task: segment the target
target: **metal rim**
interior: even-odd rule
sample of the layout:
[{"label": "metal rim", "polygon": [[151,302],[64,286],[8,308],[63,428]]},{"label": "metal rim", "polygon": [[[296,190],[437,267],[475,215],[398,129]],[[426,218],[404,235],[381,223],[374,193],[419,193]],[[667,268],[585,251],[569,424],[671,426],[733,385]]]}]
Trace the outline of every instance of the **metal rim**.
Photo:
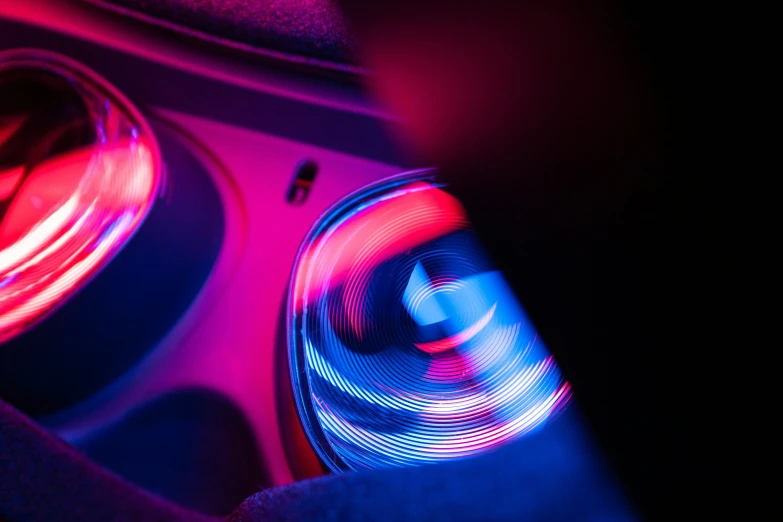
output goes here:
[{"label": "metal rim", "polygon": [[98,267],[84,277],[75,287],[64,294],[61,299],[40,315],[24,325],[21,331],[15,332],[0,340],[0,345],[16,337],[24,331],[33,328],[59,309],[99,274],[125,247],[144,224],[150,212],[160,195],[165,173],[160,146],[147,120],[136,106],[120,91],[96,72],[75,60],[55,52],[34,48],[18,48],[0,51],[0,72],[11,70],[35,70],[52,73],[75,83],[82,88],[89,87],[113,101],[129,118],[145,136],[150,151],[152,162],[153,185],[150,194],[150,202],[140,217],[138,222],[125,239],[102,261]]},{"label": "metal rim", "polygon": [[379,192],[389,190],[399,185],[416,180],[435,182],[436,169],[422,169],[402,173],[368,185],[349,194],[328,208],[310,229],[306,235],[295,257],[288,289],[287,310],[286,309],[287,346],[291,384],[298,416],[306,436],[319,459],[335,472],[344,472],[353,470],[331,448],[320,425],[314,417],[315,413],[310,397],[310,387],[305,371],[304,350],[299,340],[300,324],[295,311],[296,299],[295,286],[302,256],[320,230],[328,226],[362,201],[371,198]]}]

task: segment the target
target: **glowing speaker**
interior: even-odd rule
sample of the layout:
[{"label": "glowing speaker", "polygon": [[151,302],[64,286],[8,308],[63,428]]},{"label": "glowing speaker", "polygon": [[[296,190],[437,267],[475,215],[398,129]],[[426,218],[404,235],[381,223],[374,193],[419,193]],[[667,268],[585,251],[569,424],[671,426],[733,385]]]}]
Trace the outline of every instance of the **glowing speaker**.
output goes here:
[{"label": "glowing speaker", "polygon": [[221,247],[224,226],[222,202],[206,167],[174,130],[155,119],[155,133],[132,103],[96,73],[66,57],[40,50],[17,50],[0,53],[0,398],[34,417],[56,412],[94,395],[130,370],[164,338],[191,305],[211,271]]},{"label": "glowing speaker", "polygon": [[160,155],[156,141],[144,120],[129,102],[86,70],[64,58],[39,51],[0,52],[0,341],[8,340],[37,322],[89,279],[123,246],[145,218],[158,191],[161,175]]},{"label": "glowing speaker", "polygon": [[485,254],[460,203],[437,183],[432,172],[417,172],[366,188],[336,205],[317,224],[303,243],[294,270],[289,293],[288,338],[291,375],[300,419],[316,453],[333,471],[423,464],[473,456],[524,436],[561,411],[570,400],[570,388],[504,279]]}]

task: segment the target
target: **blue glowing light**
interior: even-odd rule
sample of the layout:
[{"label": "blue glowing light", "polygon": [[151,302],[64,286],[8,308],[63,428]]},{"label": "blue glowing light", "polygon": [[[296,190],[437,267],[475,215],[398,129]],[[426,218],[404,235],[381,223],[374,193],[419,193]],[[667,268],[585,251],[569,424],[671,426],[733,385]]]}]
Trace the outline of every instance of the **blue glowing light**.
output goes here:
[{"label": "blue glowing light", "polygon": [[568,403],[571,390],[502,276],[490,263],[470,227],[461,206],[426,175],[398,179],[354,195],[325,216],[302,246],[292,280],[289,319],[290,357],[300,416],[317,454],[334,470],[403,466],[471,456],[516,439],[544,424]]}]

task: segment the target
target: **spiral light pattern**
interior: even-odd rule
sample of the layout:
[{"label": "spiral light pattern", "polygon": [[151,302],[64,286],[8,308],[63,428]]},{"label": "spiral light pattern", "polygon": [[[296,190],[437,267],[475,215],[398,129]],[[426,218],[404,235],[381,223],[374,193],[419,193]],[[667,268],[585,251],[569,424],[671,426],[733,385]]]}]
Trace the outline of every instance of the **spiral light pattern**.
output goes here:
[{"label": "spiral light pattern", "polygon": [[[0,53],[0,85],[23,98],[25,85],[63,88],[73,86],[73,92],[66,93],[69,99],[78,97],[85,110],[84,121],[68,121],[37,111],[35,104],[29,112],[0,114],[0,202],[4,211],[0,227],[0,341],[5,341],[22,332],[59,304],[105,264],[129,238],[150,209],[160,184],[160,162],[156,142],[136,111],[81,68],[76,70],[47,53]],[[77,128],[83,129],[68,147],[57,146]],[[24,141],[14,138],[26,131]],[[17,107],[10,105],[4,109],[13,111]]]},{"label": "spiral light pattern", "polygon": [[472,456],[517,438],[543,424],[569,402],[570,388],[503,279],[484,254],[459,203],[425,174],[397,179],[352,196],[328,213],[303,244],[292,280],[289,325],[290,360],[301,420],[318,455],[334,470],[404,466]]}]

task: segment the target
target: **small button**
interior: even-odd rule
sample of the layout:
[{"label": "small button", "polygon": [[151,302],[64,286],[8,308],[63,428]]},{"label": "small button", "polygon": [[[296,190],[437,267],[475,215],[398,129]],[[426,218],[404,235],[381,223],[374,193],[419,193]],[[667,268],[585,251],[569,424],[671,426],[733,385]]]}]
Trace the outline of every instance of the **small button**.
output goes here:
[{"label": "small button", "polygon": [[286,198],[291,205],[298,206],[303,204],[308,197],[317,174],[318,166],[314,161],[309,160],[305,160],[296,167],[293,179],[289,187]]}]

